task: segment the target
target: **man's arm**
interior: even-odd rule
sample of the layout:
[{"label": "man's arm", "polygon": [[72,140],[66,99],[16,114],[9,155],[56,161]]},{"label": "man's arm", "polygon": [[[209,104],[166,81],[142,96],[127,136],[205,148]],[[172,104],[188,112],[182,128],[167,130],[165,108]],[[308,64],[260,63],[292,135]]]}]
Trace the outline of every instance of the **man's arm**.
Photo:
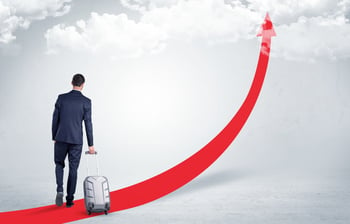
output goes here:
[{"label": "man's arm", "polygon": [[55,104],[55,107],[53,115],[52,124],[52,140],[56,141],[55,140],[55,138],[58,128],[59,121],[60,107],[60,98],[58,97]]},{"label": "man's arm", "polygon": [[89,148],[90,153],[94,153],[93,135],[93,129],[92,125],[91,110],[91,100],[89,100],[84,109],[84,119],[85,129],[87,137],[87,140]]}]

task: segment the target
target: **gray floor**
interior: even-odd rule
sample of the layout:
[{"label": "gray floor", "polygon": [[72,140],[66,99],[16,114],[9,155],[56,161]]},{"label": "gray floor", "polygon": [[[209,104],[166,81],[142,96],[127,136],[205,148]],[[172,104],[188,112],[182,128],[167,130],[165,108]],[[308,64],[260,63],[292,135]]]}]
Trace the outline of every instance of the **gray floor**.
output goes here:
[{"label": "gray floor", "polygon": [[[284,175],[280,173],[262,173],[234,170],[217,170],[213,169],[177,191],[165,197],[151,203],[142,206],[127,210],[78,221],[73,223],[102,223],[106,224],[123,223],[230,223],[266,223],[270,224],[279,223],[340,223],[345,224],[350,222],[350,179],[344,179],[345,175],[314,176],[312,177],[293,175]],[[52,192],[45,191],[49,186],[42,185],[42,192],[28,193],[36,187],[39,182],[31,182],[36,184],[27,185],[28,192],[21,190],[19,186],[1,185],[1,197],[0,210],[3,211],[43,205],[52,203]]]},{"label": "gray floor", "polygon": [[[233,177],[227,181],[219,181],[217,185],[211,185],[207,186],[207,179],[205,178],[200,178],[182,189],[162,199],[146,205],[136,208],[111,214],[107,216],[102,216],[80,221],[74,223],[179,223],[271,223],[350,223],[350,192],[349,183],[341,185],[335,184],[339,182],[334,180],[334,185],[331,180],[314,179],[312,180],[308,179],[288,180],[275,175],[274,177]],[[218,176],[217,178],[225,177],[227,173],[222,176]],[[208,178],[216,178],[213,176],[209,176]]]}]

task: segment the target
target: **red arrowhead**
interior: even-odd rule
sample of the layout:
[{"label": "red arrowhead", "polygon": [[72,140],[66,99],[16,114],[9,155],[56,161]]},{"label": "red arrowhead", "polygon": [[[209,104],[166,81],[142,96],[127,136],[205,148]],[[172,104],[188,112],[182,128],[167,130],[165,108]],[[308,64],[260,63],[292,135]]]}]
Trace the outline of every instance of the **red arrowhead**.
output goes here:
[{"label": "red arrowhead", "polygon": [[276,36],[276,34],[274,30],[273,23],[271,21],[270,17],[268,13],[266,13],[266,16],[263,24],[262,24],[260,29],[257,35],[257,36],[261,36],[268,37]]}]

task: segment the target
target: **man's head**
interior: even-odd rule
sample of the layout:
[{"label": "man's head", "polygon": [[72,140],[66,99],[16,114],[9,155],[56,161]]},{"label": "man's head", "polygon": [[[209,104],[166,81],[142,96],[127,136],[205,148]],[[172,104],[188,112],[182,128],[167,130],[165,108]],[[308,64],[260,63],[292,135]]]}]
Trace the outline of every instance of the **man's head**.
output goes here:
[{"label": "man's head", "polygon": [[73,77],[72,81],[73,89],[80,90],[82,90],[85,82],[85,79],[83,75],[79,74],[75,74]]}]

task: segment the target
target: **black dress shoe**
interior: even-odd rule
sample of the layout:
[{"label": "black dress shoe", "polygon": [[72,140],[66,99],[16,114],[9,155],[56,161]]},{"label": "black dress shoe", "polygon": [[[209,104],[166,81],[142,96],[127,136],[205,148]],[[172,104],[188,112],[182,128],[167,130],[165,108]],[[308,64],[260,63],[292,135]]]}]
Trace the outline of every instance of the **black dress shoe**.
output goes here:
[{"label": "black dress shoe", "polygon": [[74,205],[73,201],[67,201],[66,203],[66,207],[69,208],[73,206]]},{"label": "black dress shoe", "polygon": [[62,206],[63,202],[63,192],[57,192],[56,197],[56,198],[55,202],[57,206]]}]

